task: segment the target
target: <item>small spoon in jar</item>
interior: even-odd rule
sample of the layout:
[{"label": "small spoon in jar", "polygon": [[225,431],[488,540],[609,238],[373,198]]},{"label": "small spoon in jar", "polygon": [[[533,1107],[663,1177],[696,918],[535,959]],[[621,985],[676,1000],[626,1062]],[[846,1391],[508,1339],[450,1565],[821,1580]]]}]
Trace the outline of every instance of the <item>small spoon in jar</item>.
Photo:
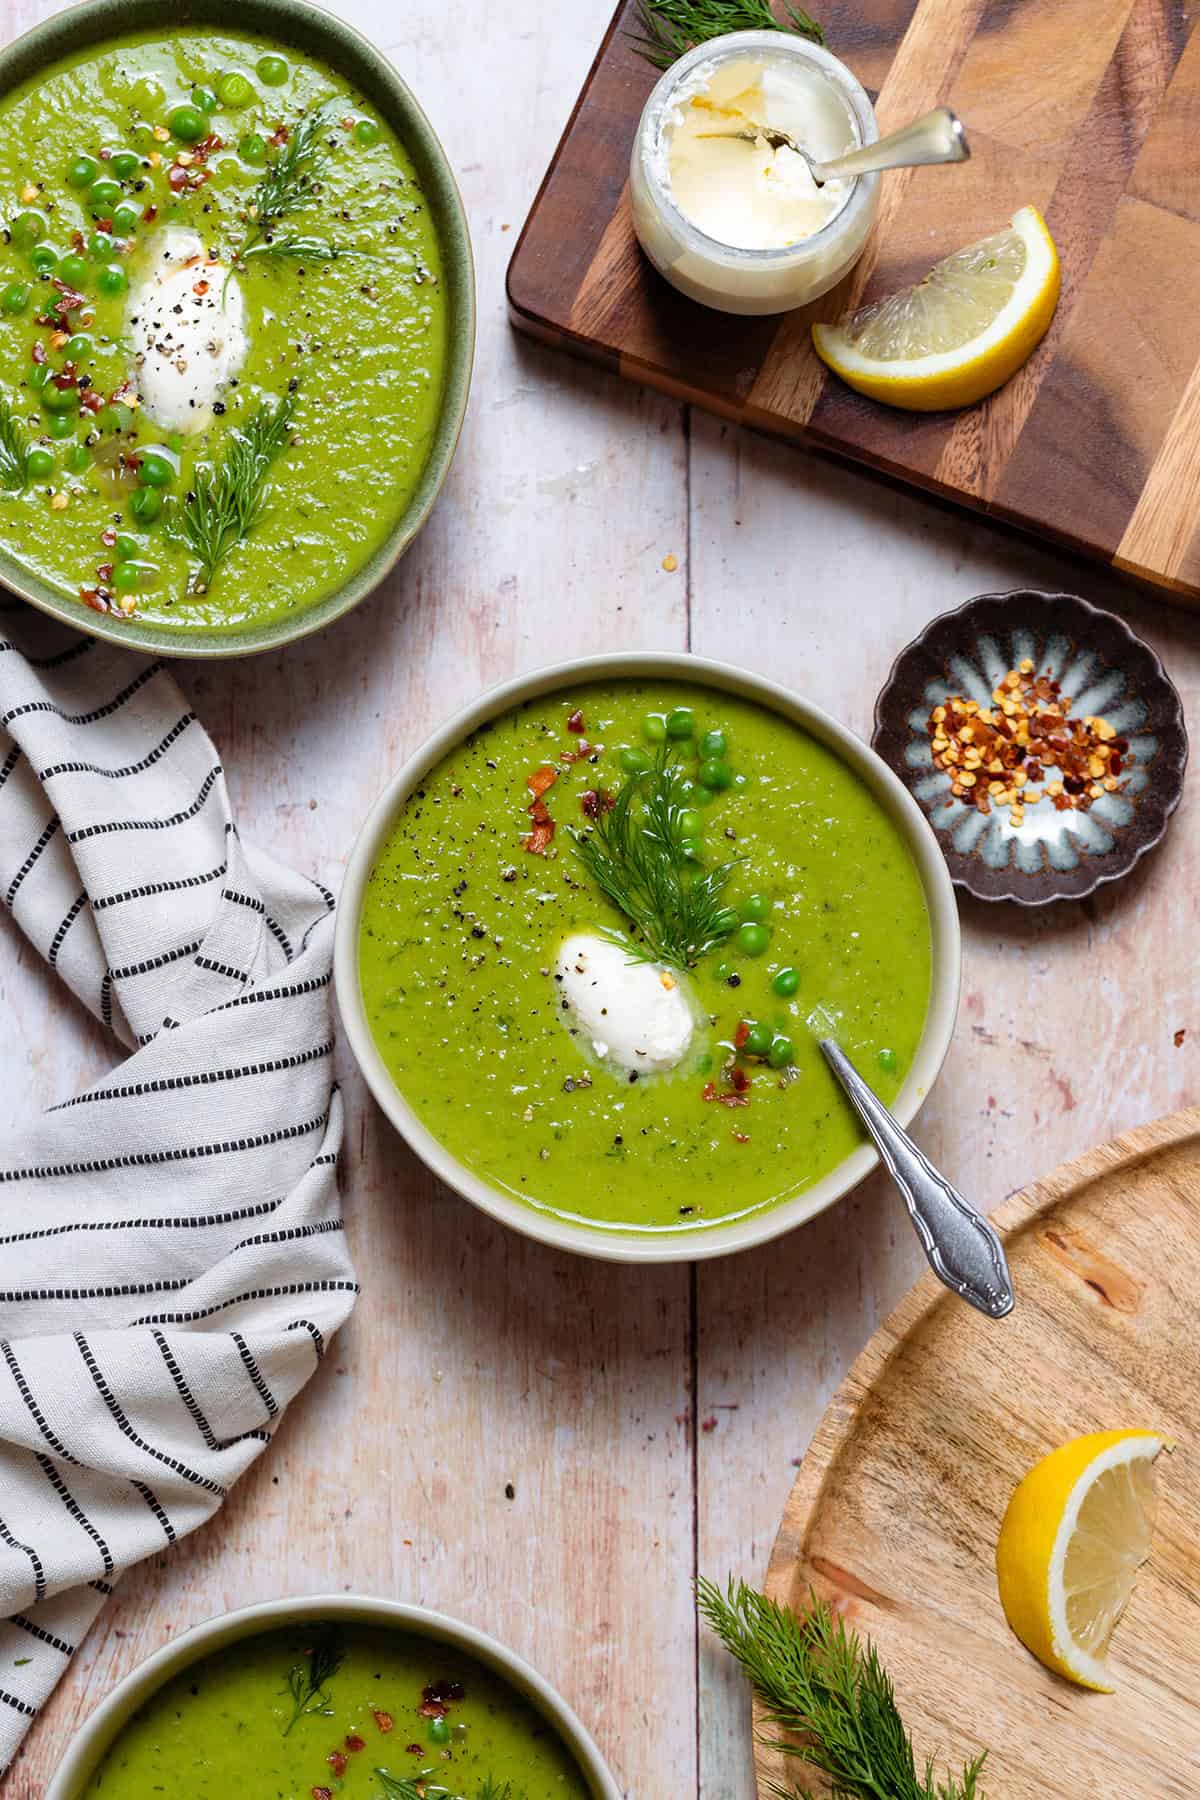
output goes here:
[{"label": "small spoon in jar", "polygon": [[902,1195],[929,1264],[946,1287],[990,1318],[1001,1320],[1013,1310],[1015,1298],[1004,1249],[992,1224],[939,1174],[879,1100],[832,1037],[818,1037],[818,1045],[845,1092]]},{"label": "small spoon in jar", "polygon": [[970,150],[962,123],[950,109],[942,107],[870,144],[824,162],[818,161],[786,131],[767,125],[750,126],[731,133],[714,133],[706,135],[725,136],[752,143],[762,140],[772,149],[789,148],[804,160],[817,187],[832,179],[851,178],[873,172],[898,168],[962,162],[969,158]]}]

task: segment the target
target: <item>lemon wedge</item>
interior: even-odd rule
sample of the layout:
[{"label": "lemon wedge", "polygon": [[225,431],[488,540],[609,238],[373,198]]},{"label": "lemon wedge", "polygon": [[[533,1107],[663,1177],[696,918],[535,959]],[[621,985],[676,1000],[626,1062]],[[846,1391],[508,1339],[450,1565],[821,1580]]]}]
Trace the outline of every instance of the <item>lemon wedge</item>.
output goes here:
[{"label": "lemon wedge", "polygon": [[996,1561],[1000,1597],[1008,1624],[1027,1649],[1046,1666],[1079,1685],[1105,1692],[1113,1691],[1104,1660],[1110,1639],[1133,1591],[1137,1570],[1149,1556],[1156,1504],[1153,1464],[1169,1440],[1149,1430],[1122,1430],[1081,1436],[1048,1455],[1027,1474],[1012,1495],[997,1542]]},{"label": "lemon wedge", "polygon": [[836,324],[816,323],[811,330],[817,353],[852,389],[907,410],[928,411],[968,406],[994,391],[1024,364],[1048,329],[1059,298],[1061,280],[1058,253],[1041,214],[1031,206],[1020,209],[1006,228],[956,252],[934,266],[920,283],[866,306]]}]

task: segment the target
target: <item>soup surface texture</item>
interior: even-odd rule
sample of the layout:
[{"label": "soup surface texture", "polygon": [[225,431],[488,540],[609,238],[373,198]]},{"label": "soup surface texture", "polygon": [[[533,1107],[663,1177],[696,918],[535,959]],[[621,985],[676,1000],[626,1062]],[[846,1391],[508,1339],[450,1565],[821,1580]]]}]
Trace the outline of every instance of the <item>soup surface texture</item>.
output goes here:
[{"label": "soup surface texture", "polygon": [[[861,1143],[859,1128],[822,1058],[815,1037],[829,1028],[886,1103],[896,1096],[921,1038],[931,979],[931,934],[920,879],[900,833],[864,784],[835,754],[772,711],[722,692],[666,683],[614,682],[530,701],[487,725],[433,769],[399,814],[367,886],[360,923],[360,983],[372,1033],[394,1081],[422,1124],[470,1169],[535,1207],[594,1225],[644,1232],[694,1230],[768,1207],[813,1185]],[[573,978],[558,962],[564,939],[627,928],[576,852],[573,831],[589,831],[639,765],[659,758],[675,769],[686,857],[699,872],[739,857],[718,899],[729,935],[678,978],[695,1026],[685,1055],[672,1067],[641,1073],[602,1054],[567,1002]]]},{"label": "soup surface texture", "polygon": [[24,568],[91,609],[183,631],[198,625],[231,633],[294,617],[335,591],[377,551],[406,506],[425,466],[442,399],[446,327],[439,242],[411,159],[386,124],[334,71],[305,54],[236,33],[167,28],[83,49],[2,98],[0,114],[0,543]]},{"label": "soup surface texture", "polygon": [[[353,1627],[279,1631],[244,1640],[186,1669],[152,1696],[124,1728],[84,1790],[83,1800],[138,1800],[160,1794],[195,1800],[298,1800],[324,1791],[356,1800],[409,1800],[420,1780],[426,1800],[587,1800],[588,1787],[573,1760],[548,1724],[511,1687],[470,1658],[409,1634]],[[315,1691],[311,1684],[327,1649],[337,1665]]]}]

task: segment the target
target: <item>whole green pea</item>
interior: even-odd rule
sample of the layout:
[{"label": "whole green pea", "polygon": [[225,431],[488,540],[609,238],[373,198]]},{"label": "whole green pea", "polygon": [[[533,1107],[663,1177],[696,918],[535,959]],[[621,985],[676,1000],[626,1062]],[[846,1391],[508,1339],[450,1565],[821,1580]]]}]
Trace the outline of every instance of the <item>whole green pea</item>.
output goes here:
[{"label": "whole green pea", "polygon": [[104,231],[96,231],[90,238],[88,248],[89,254],[92,260],[99,263],[107,261],[114,252],[115,240],[111,233]]},{"label": "whole green pea", "polygon": [[756,1022],[749,1025],[746,1037],[742,1047],[747,1054],[760,1057],[767,1055],[772,1039],[771,1026],[761,1022]]},{"label": "whole green pea", "polygon": [[254,100],[254,90],[249,80],[243,74],[233,71],[221,76],[217,83],[216,90],[221,104],[231,109],[242,109]]},{"label": "whole green pea", "polygon": [[379,125],[372,119],[364,118],[358,120],[353,129],[353,135],[355,140],[360,146],[369,147],[377,143],[380,135]]},{"label": "whole green pea", "polygon": [[30,263],[39,274],[46,275],[53,271],[57,265],[58,259],[57,253],[51,246],[40,244],[33,248],[30,254]]},{"label": "whole green pea", "polygon": [[103,295],[111,297],[124,293],[128,286],[128,277],[124,269],[115,264],[109,264],[99,270],[97,278],[97,287]]},{"label": "whole green pea", "polygon": [[665,716],[660,714],[647,714],[643,720],[642,725],[643,736],[651,743],[661,743],[666,740],[667,730],[667,724]]},{"label": "whole green pea", "polygon": [[239,141],[238,152],[243,161],[253,166],[263,165],[266,159],[266,141],[259,133],[247,133]]},{"label": "whole green pea", "polygon": [[51,475],[55,465],[53,453],[46,448],[38,446],[30,449],[26,457],[26,472],[30,480],[41,481]]},{"label": "whole green pea", "polygon": [[116,538],[114,548],[116,558],[120,561],[127,561],[135,559],[140,555],[141,546],[137,538],[127,533],[119,533]]},{"label": "whole green pea", "polygon": [[74,436],[76,427],[75,416],[69,413],[55,413],[47,420],[47,428],[50,436],[60,441]]},{"label": "whole green pea", "polygon": [[444,1717],[431,1720],[428,1729],[428,1734],[431,1744],[440,1745],[448,1743],[450,1739],[450,1727],[448,1722]]},{"label": "whole green pea", "polygon": [[128,181],[135,176],[140,166],[140,159],[136,153],[130,150],[122,150],[113,154],[108,165],[113,176],[120,182]]},{"label": "whole green pea", "polygon": [[82,473],[90,466],[91,460],[90,452],[84,444],[77,442],[68,449],[64,459],[66,468],[71,472],[78,474]]},{"label": "whole green pea", "polygon": [[783,1068],[791,1064],[794,1059],[794,1045],[788,1036],[780,1035],[773,1038],[767,1053],[767,1060],[772,1068]]},{"label": "whole green pea", "polygon": [[192,89],[191,98],[192,105],[199,111],[205,114],[211,114],[216,111],[219,103],[217,94],[213,89],[203,85],[198,85]]},{"label": "whole green pea", "polygon": [[114,569],[112,580],[115,591],[128,593],[134,591],[139,585],[140,573],[136,565],[130,561],[123,561],[117,563]]},{"label": "whole green pea", "polygon": [[747,922],[762,923],[769,919],[771,910],[771,902],[768,896],[756,892],[747,897],[742,903],[740,909],[742,919]]},{"label": "whole green pea", "polygon": [[689,808],[685,808],[677,816],[676,824],[678,833],[681,838],[697,838],[702,829],[703,822],[699,814]]},{"label": "whole green pea", "polygon": [[36,391],[40,391],[48,382],[52,372],[48,364],[36,364],[31,369],[28,376],[29,385]]},{"label": "whole green pea", "polygon": [[624,773],[631,775],[642,772],[649,766],[647,757],[639,750],[630,746],[625,746],[618,749],[617,754],[618,765]]},{"label": "whole green pea", "polygon": [[130,515],[139,523],[148,524],[157,519],[162,510],[163,502],[161,493],[154,487],[137,488],[131,496],[129,502]]},{"label": "whole green pea", "polygon": [[884,1073],[893,1074],[898,1070],[898,1056],[894,1049],[886,1047],[878,1051],[877,1060],[880,1068]]},{"label": "whole green pea", "polygon": [[725,756],[728,746],[727,734],[722,729],[710,729],[703,734],[699,746],[699,752],[702,759],[718,759]]},{"label": "whole green pea", "polygon": [[82,153],[72,161],[66,172],[66,182],[72,187],[79,189],[90,187],[100,174],[100,163],[93,157]]},{"label": "whole green pea", "polygon": [[688,837],[680,840],[680,851],[685,860],[691,862],[700,862],[703,857],[703,845],[701,839],[697,837]]},{"label": "whole green pea", "polygon": [[162,488],[168,486],[177,472],[173,461],[160,450],[148,449],[142,453],[139,460],[138,475],[139,482],[145,486],[155,488]]},{"label": "whole green pea", "polygon": [[91,354],[93,347],[93,341],[87,333],[75,333],[68,340],[64,348],[64,355],[67,360],[77,365],[84,360]]},{"label": "whole green pea", "polygon": [[689,739],[695,735],[695,716],[691,709],[686,707],[680,707],[673,710],[666,719],[666,733],[669,738],[676,741]]},{"label": "whole green pea", "polygon": [[118,182],[106,176],[102,176],[92,184],[88,192],[87,201],[90,209],[97,215],[109,214],[121,198],[121,190]]},{"label": "whole green pea", "polygon": [[82,256],[72,252],[64,256],[60,261],[57,271],[58,277],[70,287],[77,288],[85,281],[89,273],[88,264]]},{"label": "whole green pea", "polygon": [[713,935],[719,939],[729,935],[737,928],[739,923],[737,913],[731,908],[722,908],[717,912],[712,921]]},{"label": "whole green pea", "polygon": [[142,216],[141,209],[133,202],[125,201],[116,207],[112,215],[113,231],[125,237],[134,232],[141,221]]},{"label": "whole green pea", "polygon": [[738,949],[748,956],[756,957],[765,953],[769,943],[769,931],[764,925],[753,923],[744,923],[739,926],[736,940]]},{"label": "whole green pea", "polygon": [[52,380],[46,383],[41,392],[41,403],[47,412],[63,414],[79,410],[79,394],[77,388],[72,385],[60,387]]},{"label": "whole green pea", "polygon": [[23,211],[16,216],[10,228],[12,240],[20,249],[29,249],[45,237],[48,229],[47,220],[43,214],[31,209]]},{"label": "whole green pea", "polygon": [[289,72],[287,63],[283,57],[273,54],[266,54],[259,59],[256,65],[256,72],[260,80],[267,86],[281,86],[287,81]]},{"label": "whole green pea", "polygon": [[195,143],[207,132],[207,121],[205,115],[196,106],[184,104],[173,109],[168,118],[168,126],[173,137],[184,143]]},{"label": "whole green pea", "polygon": [[714,791],[721,791],[730,787],[733,777],[729,766],[724,760],[716,758],[702,760],[699,769],[699,780],[702,785]]},{"label": "whole green pea", "polygon": [[14,282],[7,285],[0,294],[0,309],[6,314],[15,315],[24,311],[29,303],[30,291],[27,285],[19,282]]},{"label": "whole green pea", "polygon": [[778,971],[773,978],[771,986],[774,992],[781,997],[791,997],[797,992],[800,981],[799,971],[792,967],[786,966]]}]

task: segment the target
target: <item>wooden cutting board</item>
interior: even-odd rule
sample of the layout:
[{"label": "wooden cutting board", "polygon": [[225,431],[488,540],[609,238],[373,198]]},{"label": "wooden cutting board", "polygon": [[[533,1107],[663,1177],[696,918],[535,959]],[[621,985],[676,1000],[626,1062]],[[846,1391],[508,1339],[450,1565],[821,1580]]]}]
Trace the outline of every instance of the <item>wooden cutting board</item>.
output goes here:
[{"label": "wooden cutting board", "polygon": [[[1009,1321],[994,1326],[924,1278],[862,1353],[827,1413],[796,1480],[772,1555],[766,1587],[774,1597],[800,1610],[815,1588],[878,1644],[921,1757],[937,1752],[956,1761],[990,1746],[984,1793],[993,1800],[1196,1800],[1200,1778],[1200,1108],[1137,1130],[1067,1165],[1003,1206],[993,1219],[1004,1235],[1019,1302]],[[1007,1631],[997,1595],[992,1554],[1005,1507],[1018,1480],[1043,1453],[1079,1433],[1123,1426],[1157,1427],[1178,1444],[1157,1466],[1161,1503],[1153,1552],[1115,1637],[1110,1663],[1118,1688],[1111,1697],[1084,1693],[1043,1670]],[[764,1751],[759,1768],[762,1800],[781,1773],[777,1757]]]},{"label": "wooden cutting board", "polygon": [[[883,131],[941,102],[951,102],[967,124],[974,158],[960,169],[908,171],[885,177],[879,227],[859,266],[831,296],[791,315],[759,321],[715,314],[678,295],[644,262],[631,232],[626,177],[636,122],[657,74],[630,46],[636,0],[622,0],[509,266],[509,305],[517,326],[739,422],[847,456],[1083,550],[1192,600],[1200,598],[1200,42],[1191,0],[819,0],[827,41],[874,94]],[[914,415],[891,411],[853,394],[825,371],[810,348],[809,323],[917,278],[940,256],[995,229],[1025,202],[1041,208],[1061,251],[1065,289],[1051,333],[1030,364],[990,401],[960,414]]]}]

